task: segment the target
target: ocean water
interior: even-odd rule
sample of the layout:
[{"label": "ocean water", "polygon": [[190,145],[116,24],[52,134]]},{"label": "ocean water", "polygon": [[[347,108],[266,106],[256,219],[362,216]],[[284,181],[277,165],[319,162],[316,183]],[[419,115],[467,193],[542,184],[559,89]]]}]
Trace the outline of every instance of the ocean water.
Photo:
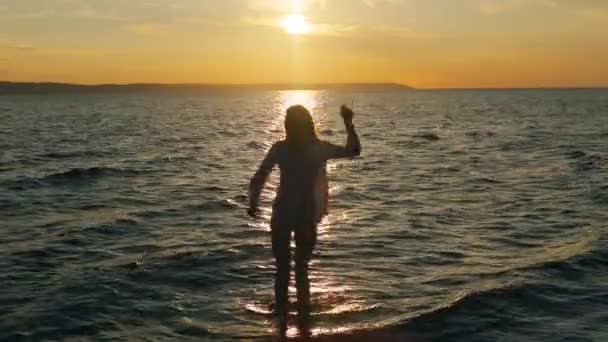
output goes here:
[{"label": "ocean water", "polygon": [[320,226],[318,245],[311,265],[313,334],[322,339],[409,341],[608,341],[608,90],[496,90],[418,91],[244,91],[240,92],[25,95],[0,96],[0,341],[75,340],[218,341],[267,339],[274,334],[271,307],[274,265],[271,253],[268,220],[277,176],[275,172],[263,195],[263,218],[256,221],[245,216],[247,182],[269,146],[283,135],[282,122],[285,107],[299,102],[312,110],[322,138],[339,144],[346,139],[338,113],[340,103],[353,104],[364,151],[360,158],[329,163],[330,214]]}]

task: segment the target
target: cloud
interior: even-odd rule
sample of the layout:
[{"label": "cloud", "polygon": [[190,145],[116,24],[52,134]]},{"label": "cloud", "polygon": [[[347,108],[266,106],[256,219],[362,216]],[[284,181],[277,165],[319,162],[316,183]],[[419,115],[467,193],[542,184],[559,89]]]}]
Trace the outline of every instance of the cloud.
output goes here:
[{"label": "cloud", "polygon": [[193,15],[176,18],[175,22],[184,25],[204,26],[211,27],[232,27],[241,22],[238,18],[216,18],[194,15]]},{"label": "cloud", "polygon": [[169,33],[171,26],[165,24],[143,23],[133,24],[125,25],[124,28],[128,31],[141,36],[150,36],[163,35]]},{"label": "cloud", "polygon": [[551,0],[553,5],[569,11],[579,16],[598,21],[608,23],[608,1],[604,0],[578,0],[574,1],[570,0]]},{"label": "cloud", "polygon": [[606,8],[608,5],[605,0],[578,0],[574,1],[570,0],[552,0],[555,4],[561,6],[569,8],[579,8],[577,9],[586,8]]},{"label": "cloud", "polygon": [[[352,25],[336,23],[332,24],[328,23],[314,23],[310,23],[311,31],[305,35],[312,36],[343,37],[354,38],[366,38],[364,39],[383,37],[389,38],[412,39],[432,39],[447,38],[445,34],[439,34],[431,32],[417,30],[409,27],[384,25],[380,26],[372,25]],[[280,24],[280,18],[272,17],[257,17],[250,16],[242,18],[242,23],[246,25],[262,26],[280,31],[282,28]]]},{"label": "cloud", "polygon": [[311,33],[314,35],[333,36],[337,37],[350,35],[355,33],[358,29],[358,27],[353,25],[329,24],[319,24],[315,25],[312,25]]},{"label": "cloud", "polygon": [[382,26],[378,26],[370,27],[369,30],[373,34],[382,36],[415,39],[432,39],[445,38],[445,35],[440,35],[435,33],[422,31],[402,26],[392,26],[384,25]]},{"label": "cloud", "polygon": [[125,22],[129,21],[129,19],[120,15],[110,12],[105,12],[96,10],[89,8],[82,8],[84,9],[76,10],[66,15],[82,19],[95,20],[106,21],[121,22]]},{"label": "cloud", "polygon": [[327,4],[329,0],[246,0],[246,7],[248,10],[260,12],[277,12],[281,13],[292,12],[302,12],[309,8],[326,8]]},{"label": "cloud", "polygon": [[167,9],[165,8],[178,9],[182,9],[186,8],[185,4],[183,3],[173,2],[169,2],[165,0],[148,0],[142,2],[142,6],[144,7],[155,8],[160,8]]},{"label": "cloud", "polygon": [[[334,36],[334,37],[351,35],[357,30],[357,26],[340,24],[316,23],[309,23],[311,28],[309,33],[305,34],[311,36]],[[247,17],[242,18],[242,23],[246,25],[261,26],[278,30],[283,30],[280,22],[281,20],[274,17],[247,16]]]},{"label": "cloud", "polygon": [[29,52],[37,50],[35,47],[18,43],[8,40],[4,39],[0,39],[0,50],[4,49],[5,50],[13,50],[20,51]]},{"label": "cloud", "polygon": [[479,4],[479,8],[482,13],[487,14],[495,14],[515,11],[525,7],[534,6],[553,7],[557,4],[552,0],[482,0]]},{"label": "cloud", "polygon": [[378,5],[387,4],[402,4],[406,2],[406,0],[361,0],[366,6],[370,8],[374,8],[378,6]]},{"label": "cloud", "polygon": [[43,10],[39,10],[31,12],[21,13],[15,15],[16,18],[25,19],[36,19],[50,17],[58,15],[54,9],[45,9]]},{"label": "cloud", "polygon": [[549,8],[554,7],[563,9],[580,16],[597,21],[608,23],[608,3],[604,0],[579,0],[575,1],[567,0],[481,0],[480,4],[480,11],[486,14],[494,14],[515,11],[527,7],[533,6]]},{"label": "cloud", "polygon": [[58,11],[54,9],[47,9],[17,14],[16,17],[22,19],[41,19],[54,17],[63,18],[70,18],[105,21],[118,22],[124,22],[128,21],[128,18],[108,12],[97,11],[89,8],[83,8],[79,9],[66,11]]},{"label": "cloud", "polygon": [[578,0],[574,1],[570,0],[480,0],[479,4],[479,8],[482,13],[489,14],[494,14],[510,12],[533,6],[548,8],[559,8],[568,11],[573,14],[597,21],[608,23],[608,1],[602,0]]},{"label": "cloud", "polygon": [[584,17],[591,19],[595,21],[602,22],[608,24],[608,8],[604,7],[600,8],[585,8],[577,10],[577,14]]}]

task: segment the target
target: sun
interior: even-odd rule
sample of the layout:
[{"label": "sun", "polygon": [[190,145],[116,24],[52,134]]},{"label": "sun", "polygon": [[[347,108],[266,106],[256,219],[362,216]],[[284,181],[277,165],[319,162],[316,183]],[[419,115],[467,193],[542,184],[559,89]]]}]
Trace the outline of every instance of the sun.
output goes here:
[{"label": "sun", "polygon": [[293,14],[285,17],[282,22],[281,25],[287,33],[292,34],[305,34],[311,32],[311,26],[303,15],[297,14]]}]

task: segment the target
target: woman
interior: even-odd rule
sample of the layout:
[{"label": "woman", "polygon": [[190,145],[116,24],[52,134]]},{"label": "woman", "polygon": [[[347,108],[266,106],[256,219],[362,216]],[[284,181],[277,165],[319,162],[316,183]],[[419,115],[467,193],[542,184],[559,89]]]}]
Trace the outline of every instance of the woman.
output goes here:
[{"label": "woman", "polygon": [[308,276],[308,266],[316,240],[318,224],[326,213],[327,197],[327,182],[325,166],[328,159],[356,157],[361,153],[360,142],[352,122],[354,114],[351,109],[343,105],[340,110],[347,132],[347,146],[338,146],[321,140],[317,137],[312,116],[306,108],[297,104],[287,109],[285,121],[286,138],[273,144],[250,182],[249,191],[249,216],[256,217],[260,194],[268,176],[277,163],[280,170],[280,183],[274,202],[271,223],[272,249],[276,262],[275,293],[276,313],[283,318],[281,329],[285,329],[287,321],[288,287],[290,272],[290,247],[291,231],[295,233],[296,248],[295,256],[298,311],[303,315],[310,310],[310,294]]}]

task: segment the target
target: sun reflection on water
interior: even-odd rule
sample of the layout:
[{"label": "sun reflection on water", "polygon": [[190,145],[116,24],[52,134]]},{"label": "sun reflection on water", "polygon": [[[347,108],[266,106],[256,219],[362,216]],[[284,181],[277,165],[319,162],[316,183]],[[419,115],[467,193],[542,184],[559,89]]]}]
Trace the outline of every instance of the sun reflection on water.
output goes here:
[{"label": "sun reflection on water", "polygon": [[286,111],[288,108],[294,105],[301,105],[307,108],[311,113],[317,125],[320,118],[318,112],[319,107],[322,105],[322,100],[324,91],[312,90],[286,90],[277,92],[277,96],[276,100],[277,104],[277,115],[274,119],[270,128],[271,130],[275,131],[283,128],[284,119]]},{"label": "sun reflection on water", "polygon": [[302,105],[309,109],[314,116],[314,110],[319,104],[319,100],[318,98],[321,92],[316,90],[287,90],[279,92],[280,102],[280,106],[281,112],[285,112],[288,107],[295,105]]}]

